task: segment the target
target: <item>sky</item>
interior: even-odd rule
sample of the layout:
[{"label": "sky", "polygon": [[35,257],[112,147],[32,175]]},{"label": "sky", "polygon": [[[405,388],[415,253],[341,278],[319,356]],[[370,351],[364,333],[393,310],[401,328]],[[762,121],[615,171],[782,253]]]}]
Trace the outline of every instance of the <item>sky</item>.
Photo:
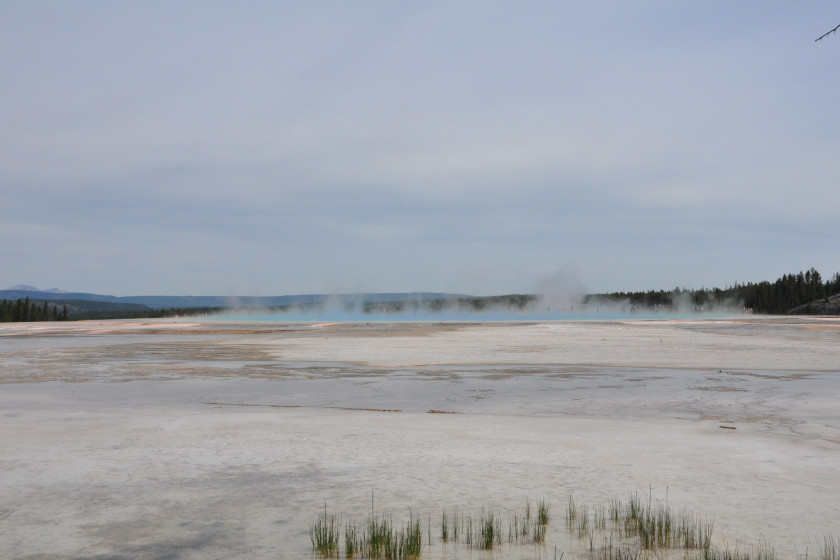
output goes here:
[{"label": "sky", "polygon": [[840,269],[840,33],[814,40],[840,23],[837,1],[720,0],[394,2],[32,1],[0,0],[0,289],[17,284],[119,295],[273,295],[315,293],[428,291],[482,295],[574,289],[595,292],[726,286],[816,268],[827,278]]}]

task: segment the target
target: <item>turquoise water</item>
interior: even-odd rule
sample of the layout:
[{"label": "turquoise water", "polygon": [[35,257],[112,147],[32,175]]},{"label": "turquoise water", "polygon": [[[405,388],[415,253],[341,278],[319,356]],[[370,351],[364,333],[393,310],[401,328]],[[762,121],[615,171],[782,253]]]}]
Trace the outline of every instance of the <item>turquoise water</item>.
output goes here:
[{"label": "turquoise water", "polygon": [[627,310],[597,310],[571,311],[519,312],[507,310],[494,310],[479,312],[455,311],[433,311],[377,312],[367,313],[360,311],[337,309],[336,310],[279,312],[243,311],[224,313],[207,317],[211,321],[284,322],[452,322],[565,321],[655,320],[704,319],[727,318],[741,314],[736,311],[695,312],[667,311],[652,311],[635,312]]}]

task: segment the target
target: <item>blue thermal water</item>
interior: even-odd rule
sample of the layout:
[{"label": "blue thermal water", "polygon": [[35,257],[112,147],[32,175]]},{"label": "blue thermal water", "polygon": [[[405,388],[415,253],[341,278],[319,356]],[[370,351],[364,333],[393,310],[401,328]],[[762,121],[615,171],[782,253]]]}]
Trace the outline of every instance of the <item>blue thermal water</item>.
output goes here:
[{"label": "blue thermal water", "polygon": [[477,312],[445,310],[441,311],[365,312],[357,310],[332,309],[317,311],[233,311],[207,317],[211,321],[282,322],[455,322],[554,321],[599,321],[622,320],[674,320],[696,318],[710,319],[732,317],[736,312],[692,312],[652,311],[637,312],[616,310],[602,311],[589,310],[577,312],[571,311],[519,312],[507,310],[493,310]]}]

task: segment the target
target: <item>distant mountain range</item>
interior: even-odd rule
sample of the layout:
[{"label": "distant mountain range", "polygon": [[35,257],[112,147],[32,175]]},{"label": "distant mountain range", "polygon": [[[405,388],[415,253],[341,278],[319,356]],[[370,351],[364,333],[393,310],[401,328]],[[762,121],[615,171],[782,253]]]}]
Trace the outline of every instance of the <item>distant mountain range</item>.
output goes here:
[{"label": "distant mountain range", "polygon": [[327,294],[311,294],[258,297],[204,296],[173,296],[169,295],[149,296],[117,296],[78,292],[70,292],[54,288],[47,290],[41,290],[33,286],[21,284],[0,291],[0,300],[14,300],[28,298],[41,301],[60,302],[70,300],[109,303],[110,308],[118,307],[122,304],[134,309],[139,305],[152,309],[199,308],[223,307],[228,308],[253,308],[316,305],[335,301],[340,304],[348,302],[361,303],[381,303],[451,299],[470,296],[451,294],[425,292],[409,293],[372,293],[331,295]]},{"label": "distant mountain range", "polygon": [[41,290],[34,286],[22,284],[20,284],[11,287],[4,291],[21,291],[34,292],[57,293],[66,293],[65,291],[57,288],[53,288],[45,290]]}]

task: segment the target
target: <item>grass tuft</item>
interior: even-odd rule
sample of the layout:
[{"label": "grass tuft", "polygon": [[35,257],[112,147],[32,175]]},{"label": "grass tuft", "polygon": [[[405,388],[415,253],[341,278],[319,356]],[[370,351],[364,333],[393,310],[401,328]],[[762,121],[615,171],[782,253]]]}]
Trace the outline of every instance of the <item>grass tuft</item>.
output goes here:
[{"label": "grass tuft", "polygon": [[[697,560],[777,560],[775,549],[763,538],[755,546],[715,549],[711,546],[714,520],[683,510],[675,514],[666,503],[633,493],[624,501],[612,497],[607,506],[593,507],[569,497],[566,509],[566,533],[580,541],[571,552],[571,557],[593,560],[651,560],[658,558]],[[524,507],[513,509],[483,509],[477,518],[454,509],[442,509],[439,528],[441,543],[459,543],[451,553],[460,558],[462,549],[477,549],[499,554],[496,550],[503,542],[502,527],[506,524],[507,541],[511,547],[532,544],[544,547],[551,520],[551,506],[544,498],[534,501],[526,499]],[[349,560],[417,560],[422,556],[424,543],[431,547],[433,538],[432,514],[428,514],[425,522],[409,508],[407,522],[395,525],[391,517],[377,513],[372,504],[366,522],[361,524],[351,520],[343,525],[344,555]],[[325,559],[338,558],[342,525],[338,516],[330,514],[325,503],[323,512],[311,518],[309,531],[314,553]],[[812,541],[812,560],[840,560],[840,539],[828,534]]]},{"label": "grass tuft", "polygon": [[840,560],[840,538],[836,538],[832,535],[824,534],[821,539],[816,540],[816,549],[819,560]]},{"label": "grass tuft", "polygon": [[310,525],[310,537],[313,547],[324,557],[332,557],[338,555],[339,537],[338,521],[335,515],[328,515],[325,503],[323,517],[317,516]]},{"label": "grass tuft", "polygon": [[540,499],[537,506],[537,524],[544,526],[549,524],[550,518],[550,505],[544,499]]},{"label": "grass tuft", "polygon": [[490,511],[486,513],[482,511],[480,522],[478,526],[479,533],[476,539],[480,548],[486,550],[492,550],[495,544],[501,544],[501,521],[499,516]]},{"label": "grass tuft", "polygon": [[567,526],[570,530],[573,527],[578,515],[577,506],[572,495],[570,495],[569,498],[566,511],[567,515],[566,516]]}]

